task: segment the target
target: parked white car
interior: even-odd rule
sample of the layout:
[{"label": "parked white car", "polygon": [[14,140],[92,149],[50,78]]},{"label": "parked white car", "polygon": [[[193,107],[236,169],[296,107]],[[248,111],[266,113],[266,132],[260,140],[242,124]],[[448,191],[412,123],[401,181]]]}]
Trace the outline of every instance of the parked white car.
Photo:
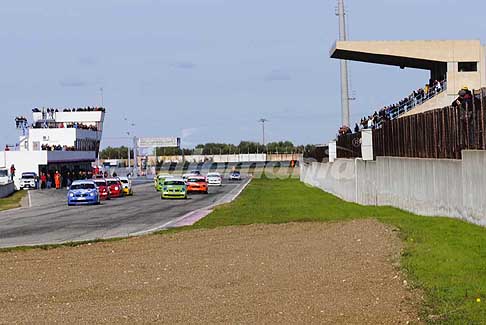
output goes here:
[{"label": "parked white car", "polygon": [[220,173],[214,172],[212,172],[207,174],[207,181],[208,185],[221,186],[222,186],[222,177]]},{"label": "parked white car", "polygon": [[20,189],[27,189],[25,188],[32,189],[36,189],[37,187],[37,177],[36,173],[32,172],[26,172],[22,173],[20,181]]}]

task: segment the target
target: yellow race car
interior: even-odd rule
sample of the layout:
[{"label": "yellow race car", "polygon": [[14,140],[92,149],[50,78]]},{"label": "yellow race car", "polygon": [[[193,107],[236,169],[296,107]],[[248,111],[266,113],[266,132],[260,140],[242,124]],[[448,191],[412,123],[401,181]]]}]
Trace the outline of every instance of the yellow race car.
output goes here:
[{"label": "yellow race car", "polygon": [[133,192],[131,180],[127,177],[118,177],[123,187],[123,189],[124,195],[129,196],[133,195]]}]

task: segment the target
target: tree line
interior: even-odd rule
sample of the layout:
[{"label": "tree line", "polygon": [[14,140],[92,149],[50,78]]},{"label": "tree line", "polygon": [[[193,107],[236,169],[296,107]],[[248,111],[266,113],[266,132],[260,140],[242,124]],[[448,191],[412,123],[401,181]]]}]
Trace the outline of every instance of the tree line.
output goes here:
[{"label": "tree line", "polygon": [[[157,153],[158,156],[187,155],[206,155],[229,154],[245,154],[268,153],[293,153],[302,154],[305,156],[311,155],[315,150],[315,145],[295,145],[289,141],[271,142],[265,145],[256,142],[246,141],[241,141],[238,145],[225,143],[214,143],[198,144],[194,149],[184,148],[155,148],[153,154]],[[124,146],[121,147],[107,147],[100,152],[100,159],[128,159],[128,148]],[[131,150],[131,156],[133,159],[133,150]]]}]

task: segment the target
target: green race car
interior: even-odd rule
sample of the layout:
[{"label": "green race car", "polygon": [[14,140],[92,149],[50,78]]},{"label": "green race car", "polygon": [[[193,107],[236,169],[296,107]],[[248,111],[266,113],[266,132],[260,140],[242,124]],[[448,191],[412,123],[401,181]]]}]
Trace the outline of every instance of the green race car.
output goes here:
[{"label": "green race car", "polygon": [[171,176],[172,175],[162,174],[158,174],[154,179],[154,186],[157,192],[158,190],[158,192],[162,191],[163,185],[166,179],[170,178]]},{"label": "green race car", "polygon": [[186,182],[181,178],[171,178],[173,179],[168,179],[164,181],[163,186],[161,192],[161,198],[163,199],[167,199],[178,198],[187,199],[187,193]]}]

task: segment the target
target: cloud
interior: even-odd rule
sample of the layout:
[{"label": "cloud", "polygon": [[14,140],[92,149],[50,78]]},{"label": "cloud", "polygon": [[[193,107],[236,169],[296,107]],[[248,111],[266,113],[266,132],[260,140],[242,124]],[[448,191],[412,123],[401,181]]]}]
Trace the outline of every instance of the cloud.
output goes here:
[{"label": "cloud", "polygon": [[60,86],[63,87],[84,87],[88,85],[88,83],[84,81],[77,78],[66,78],[64,79],[59,81]]},{"label": "cloud", "polygon": [[97,62],[95,58],[87,56],[85,57],[80,57],[78,61],[81,65],[92,66],[92,65],[96,65]]},{"label": "cloud", "polygon": [[196,68],[196,64],[186,61],[188,62],[178,62],[171,64],[171,67],[174,68],[179,69],[183,69],[187,70],[194,69]]},{"label": "cloud", "polygon": [[196,128],[186,128],[181,130],[182,139],[184,139],[189,138],[196,133],[197,133],[198,129]]},{"label": "cloud", "polygon": [[275,69],[271,71],[264,77],[264,80],[268,82],[279,81],[288,81],[292,79],[292,77],[289,73],[279,69]]}]

